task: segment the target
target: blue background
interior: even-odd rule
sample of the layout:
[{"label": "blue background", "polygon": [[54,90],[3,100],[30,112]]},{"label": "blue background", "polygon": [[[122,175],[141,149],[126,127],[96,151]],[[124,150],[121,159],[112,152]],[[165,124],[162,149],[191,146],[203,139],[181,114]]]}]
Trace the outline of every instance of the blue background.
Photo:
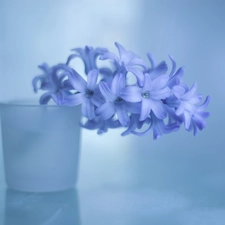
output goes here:
[{"label": "blue background", "polygon": [[[182,129],[178,132],[163,137],[154,142],[151,135],[141,138],[133,136],[125,137],[119,137],[122,130],[110,131],[102,136],[98,136],[94,131],[82,130],[82,138],[79,180],[76,193],[79,197],[79,216],[82,224],[166,224],[224,224],[225,218],[225,150],[224,138],[225,92],[225,76],[224,72],[225,58],[225,2],[221,0],[138,0],[130,1],[126,0],[114,1],[66,0],[12,1],[0,0],[0,100],[3,101],[14,98],[25,98],[33,94],[30,80],[38,73],[37,65],[45,61],[52,65],[59,62],[64,62],[68,55],[71,48],[89,45],[106,47],[115,52],[117,51],[114,45],[115,40],[120,43],[126,48],[133,51],[146,59],[145,53],[150,51],[158,62],[165,60],[169,63],[168,53],[174,57],[178,66],[185,66],[185,72],[184,81],[190,86],[195,80],[198,84],[199,92],[205,96],[210,95],[211,101],[208,110],[212,115],[207,121],[207,128],[196,137]],[[0,156],[0,225],[6,215],[4,211],[7,193],[5,189],[2,154]]]}]

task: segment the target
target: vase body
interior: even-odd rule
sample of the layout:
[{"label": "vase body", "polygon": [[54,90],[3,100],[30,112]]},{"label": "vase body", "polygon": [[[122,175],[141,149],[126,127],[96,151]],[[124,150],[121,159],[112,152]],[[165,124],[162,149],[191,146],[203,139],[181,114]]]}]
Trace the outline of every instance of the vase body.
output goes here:
[{"label": "vase body", "polygon": [[78,194],[75,187],[74,189],[71,189],[63,191],[46,193],[36,193],[24,192],[8,189],[5,194],[5,214],[4,225],[67,225],[80,225],[81,223],[80,219]]},{"label": "vase body", "polygon": [[22,191],[41,192],[49,192],[63,190],[71,188],[75,185],[77,179],[79,158],[80,140],[80,130],[79,123],[81,115],[79,107],[46,106],[14,103],[9,104],[0,104],[1,114],[2,137],[4,160],[5,176],[7,185],[11,188]]}]

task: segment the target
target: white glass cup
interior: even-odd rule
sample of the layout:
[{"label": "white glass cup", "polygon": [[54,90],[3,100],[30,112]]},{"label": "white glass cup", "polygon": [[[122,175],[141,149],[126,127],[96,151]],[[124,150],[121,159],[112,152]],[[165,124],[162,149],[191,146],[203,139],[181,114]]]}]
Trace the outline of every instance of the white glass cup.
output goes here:
[{"label": "white glass cup", "polygon": [[64,106],[31,104],[20,102],[15,102],[11,103],[0,103],[2,135],[5,175],[7,185],[11,188],[16,190],[32,192],[47,192],[58,191],[68,189],[74,186],[76,182],[78,173],[78,168],[80,145],[80,129],[79,124],[81,116],[80,107],[68,107]]}]

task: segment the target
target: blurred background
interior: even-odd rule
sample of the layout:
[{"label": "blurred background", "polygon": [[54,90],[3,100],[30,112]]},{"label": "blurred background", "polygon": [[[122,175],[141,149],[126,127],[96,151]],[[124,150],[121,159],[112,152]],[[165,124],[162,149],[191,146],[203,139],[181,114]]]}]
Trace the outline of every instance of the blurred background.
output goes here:
[{"label": "blurred background", "polygon": [[[171,54],[177,63],[178,67],[185,66],[184,81],[191,86],[195,80],[198,84],[198,90],[204,97],[211,95],[211,100],[208,110],[212,115],[207,121],[207,128],[196,137],[182,129],[178,132],[163,137],[156,141],[152,141],[152,134],[141,138],[133,136],[120,137],[121,130],[111,130],[102,136],[98,136],[95,131],[82,130],[82,135],[79,182],[77,186],[82,224],[91,224],[92,219],[100,224],[107,224],[108,219],[112,214],[124,222],[114,224],[125,224],[131,219],[136,222],[127,224],[144,224],[147,220],[159,225],[165,221],[172,224],[224,224],[220,221],[225,221],[225,146],[224,139],[225,91],[224,87],[225,83],[224,65],[225,61],[225,2],[221,0],[130,0],[111,1],[95,0],[46,0],[32,1],[0,0],[0,100],[4,101],[10,99],[25,98],[34,96],[31,84],[32,78],[40,72],[36,66],[46,61],[50,65],[65,61],[70,53],[70,49],[87,45],[91,45],[95,47],[106,47],[113,52],[118,53],[113,42],[117,41],[127,49],[146,59],[146,53],[151,52],[158,63],[165,59],[171,67],[168,55]],[[5,189],[2,155],[0,153],[0,190]],[[4,208],[4,201],[0,202],[0,219]],[[5,192],[1,190],[0,199],[4,199]]]}]

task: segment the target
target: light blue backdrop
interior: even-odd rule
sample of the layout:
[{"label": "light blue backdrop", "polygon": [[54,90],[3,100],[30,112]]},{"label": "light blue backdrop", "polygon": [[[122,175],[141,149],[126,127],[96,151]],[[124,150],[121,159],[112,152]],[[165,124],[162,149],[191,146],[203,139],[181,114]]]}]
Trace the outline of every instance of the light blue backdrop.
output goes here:
[{"label": "light blue backdrop", "polygon": [[[45,61],[53,64],[65,60],[71,48],[85,45],[104,46],[116,52],[113,42],[118,41],[126,47],[144,57],[147,51],[151,52],[158,62],[165,60],[169,63],[168,54],[172,55],[176,60],[178,66],[185,66],[185,74],[184,79],[190,86],[196,80],[200,93],[211,96],[211,102],[208,108],[212,115],[207,122],[207,127],[198,137],[194,137],[183,129],[177,133],[166,136],[154,142],[151,135],[141,138],[132,136],[122,138],[119,131],[112,131],[100,137],[93,132],[83,130],[80,176],[78,185],[80,189],[90,186],[113,185],[140,187],[151,187],[164,191],[175,191],[193,207],[194,213],[190,211],[185,212],[184,219],[192,217],[196,220],[202,216],[209,215],[210,219],[220,220],[225,218],[225,191],[225,145],[224,141],[225,89],[225,76],[224,72],[225,58],[225,2],[221,0],[154,0],[130,1],[126,0],[106,2],[102,0],[94,1],[71,0],[63,1],[58,0],[36,1],[12,1],[0,0],[0,99],[3,100],[16,97],[22,98],[33,95],[30,80],[38,73],[37,65]],[[206,207],[206,211],[197,210],[201,207]]]}]

